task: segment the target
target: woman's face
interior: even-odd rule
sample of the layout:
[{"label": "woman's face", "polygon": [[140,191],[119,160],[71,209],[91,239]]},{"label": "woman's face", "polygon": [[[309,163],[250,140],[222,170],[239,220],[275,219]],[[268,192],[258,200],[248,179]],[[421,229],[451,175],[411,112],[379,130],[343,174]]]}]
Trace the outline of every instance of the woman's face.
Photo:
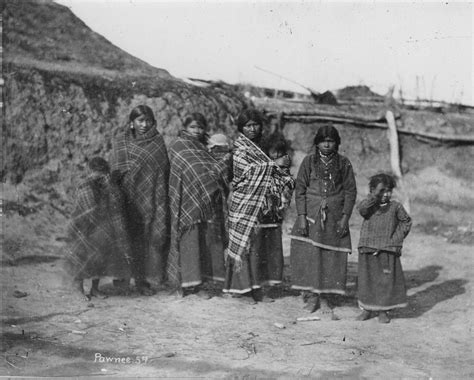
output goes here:
[{"label": "woman's face", "polygon": [[332,153],[336,152],[336,141],[329,137],[325,137],[321,142],[317,144],[317,146],[320,152],[324,155],[328,155]]},{"label": "woman's face", "polygon": [[248,138],[253,141],[254,141],[260,138],[262,132],[262,128],[261,125],[252,120],[249,120],[243,127],[243,134]]},{"label": "woman's face", "polygon": [[144,134],[150,130],[153,126],[154,125],[153,121],[149,119],[144,115],[140,115],[132,121],[132,127],[140,134]]},{"label": "woman's face", "polygon": [[186,131],[192,136],[201,141],[203,138],[206,131],[204,127],[196,121],[194,120],[186,127]]}]

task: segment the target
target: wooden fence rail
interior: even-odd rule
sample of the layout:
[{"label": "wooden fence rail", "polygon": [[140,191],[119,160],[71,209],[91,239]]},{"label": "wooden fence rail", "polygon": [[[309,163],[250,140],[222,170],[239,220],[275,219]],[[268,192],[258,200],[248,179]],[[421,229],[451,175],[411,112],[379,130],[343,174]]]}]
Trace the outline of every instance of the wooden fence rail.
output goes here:
[{"label": "wooden fence rail", "polygon": [[[332,122],[342,124],[348,124],[364,128],[368,128],[389,129],[385,119],[385,115],[379,118],[353,117],[349,117],[345,115],[340,115],[332,113],[318,112],[309,113],[301,112],[294,112],[290,113],[277,113],[269,114],[279,118],[281,124],[287,122],[312,123],[320,121]],[[436,141],[444,143],[463,145],[469,145],[474,144],[474,135],[453,135],[416,131],[411,130],[401,127],[397,127],[397,132],[402,134],[415,136],[420,138],[421,141]]]}]

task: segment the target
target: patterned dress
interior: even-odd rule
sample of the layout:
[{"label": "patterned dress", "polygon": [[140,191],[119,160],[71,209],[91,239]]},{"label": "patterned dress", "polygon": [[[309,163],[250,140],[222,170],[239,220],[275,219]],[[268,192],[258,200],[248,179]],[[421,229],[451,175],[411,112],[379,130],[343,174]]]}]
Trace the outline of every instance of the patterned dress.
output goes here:
[{"label": "patterned dress", "polygon": [[291,277],[294,289],[306,290],[316,293],[328,293],[345,294],[347,266],[347,254],[351,252],[351,240],[349,230],[344,236],[339,237],[337,231],[337,224],[345,213],[349,218],[355,204],[357,191],[355,179],[351,163],[347,158],[337,153],[325,160],[316,149],[316,153],[308,155],[301,164],[296,181],[295,195],[296,207],[298,215],[306,214],[309,226],[309,235],[305,237],[297,234],[295,224],[291,236]]},{"label": "patterned dress", "polygon": [[403,241],[408,234],[412,224],[411,218],[400,203],[393,201],[381,206],[371,194],[357,206],[360,213],[364,219],[361,230],[361,236],[359,242],[358,283],[358,302],[360,308],[373,311],[389,310],[407,306],[405,281],[400,259]]}]

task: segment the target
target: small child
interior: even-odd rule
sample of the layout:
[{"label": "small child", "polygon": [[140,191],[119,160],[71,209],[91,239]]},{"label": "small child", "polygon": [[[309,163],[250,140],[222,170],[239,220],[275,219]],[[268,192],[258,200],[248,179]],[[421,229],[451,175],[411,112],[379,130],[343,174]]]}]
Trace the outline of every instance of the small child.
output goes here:
[{"label": "small child", "polygon": [[223,159],[230,150],[229,145],[227,138],[224,134],[217,133],[210,136],[208,140],[207,146],[208,150],[215,159],[219,160]]},{"label": "small child", "polygon": [[[293,190],[292,188],[285,188],[285,191],[278,197],[273,195],[269,195],[266,200],[266,204],[263,210],[264,221],[271,223],[281,223],[284,217],[283,212],[289,205]],[[288,154],[286,141],[282,139],[278,139],[272,142],[268,148],[268,155],[279,167],[287,176],[291,176],[290,172],[291,162]]]},{"label": "small child", "polygon": [[412,224],[411,218],[401,204],[395,201],[391,201],[392,190],[396,185],[395,179],[387,174],[377,174],[370,178],[369,185],[370,195],[359,204],[358,209],[364,219],[362,224],[359,245],[358,280],[358,290],[359,306],[363,311],[356,319],[362,321],[371,318],[371,312],[378,311],[378,318],[380,323],[387,323],[391,322],[386,311],[407,306],[405,282],[400,259],[403,241],[409,232]]},{"label": "small child", "polygon": [[[123,277],[129,277],[129,256],[130,248],[125,226],[125,220],[123,214],[123,199],[117,183],[118,179],[114,172],[111,177],[109,164],[103,158],[95,157],[88,162],[89,172],[87,178],[79,184],[76,193],[76,205],[69,228],[70,245],[67,260],[68,269],[73,278],[74,288],[88,300],[93,296],[100,298],[106,297],[99,289],[100,277],[111,271]],[[92,286],[89,293],[85,294],[83,282],[86,278],[92,278]]]}]

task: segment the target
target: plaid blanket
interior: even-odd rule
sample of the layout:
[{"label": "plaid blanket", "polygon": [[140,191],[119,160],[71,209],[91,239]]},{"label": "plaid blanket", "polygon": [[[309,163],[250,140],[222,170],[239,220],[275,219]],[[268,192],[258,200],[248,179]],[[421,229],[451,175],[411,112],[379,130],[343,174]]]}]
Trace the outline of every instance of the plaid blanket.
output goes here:
[{"label": "plaid blanket", "polygon": [[270,194],[279,197],[283,194],[288,197],[294,189],[295,183],[294,179],[277,166],[258,146],[241,133],[234,144],[233,169],[234,173],[233,188],[229,213],[228,225],[229,231],[229,243],[225,253],[226,257],[236,261],[234,267],[238,270],[242,262],[242,256],[248,255],[251,235],[261,213],[266,206],[266,199]]},{"label": "plaid blanket", "polygon": [[130,247],[126,232],[125,218],[123,212],[123,198],[117,185],[110,182],[110,177],[106,175],[90,175],[87,179],[80,183],[76,192],[76,204],[68,229],[69,245],[67,251],[67,263],[69,272],[74,278],[81,279],[107,275],[114,275],[128,277],[129,273]]},{"label": "plaid blanket", "polygon": [[170,155],[171,167],[169,187],[169,192],[171,215],[171,244],[167,270],[169,281],[174,285],[180,285],[179,252],[179,242],[182,234],[196,223],[205,222],[212,219],[217,210],[215,200],[223,198],[216,196],[224,191],[227,174],[227,161],[216,161],[203,144],[183,131],[178,139],[174,141],[170,147]]},{"label": "plaid blanket", "polygon": [[166,148],[163,138],[156,129],[152,128],[146,134],[133,136],[128,130],[114,141],[112,162],[111,163],[112,171],[117,170],[122,174],[121,187],[125,197],[129,234],[133,235],[140,231],[144,241],[140,244],[143,248],[144,252],[140,249],[134,249],[134,255],[140,255],[144,259],[147,277],[155,277],[160,275],[162,269],[160,267],[167,253],[169,241],[169,215],[168,192],[169,162]]}]

